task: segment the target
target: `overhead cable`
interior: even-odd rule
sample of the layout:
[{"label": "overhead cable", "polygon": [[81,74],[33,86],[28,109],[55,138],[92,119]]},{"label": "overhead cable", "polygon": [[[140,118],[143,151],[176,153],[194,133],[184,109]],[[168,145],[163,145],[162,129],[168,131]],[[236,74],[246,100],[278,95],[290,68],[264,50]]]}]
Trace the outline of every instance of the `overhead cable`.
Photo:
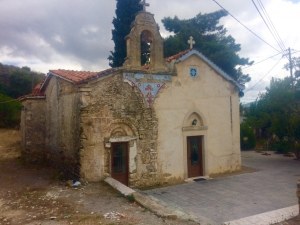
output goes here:
[{"label": "overhead cable", "polygon": [[245,93],[251,90],[260,83],[263,79],[264,78],[271,72],[282,59],[282,57],[272,68],[269,72],[265,75],[254,85],[250,88],[249,88],[245,91],[243,92]]},{"label": "overhead cable", "polygon": [[262,41],[266,44],[270,46],[272,48],[278,52],[280,52],[280,53],[282,52],[272,46],[264,40],[261,38],[251,30],[247,27],[235,17],[230,13],[222,6],[215,0],[212,0],[217,4],[224,10],[232,17],[243,26],[249,31]]},{"label": "overhead cable", "polygon": [[[278,33],[266,11],[261,1],[259,0],[257,0],[261,9],[261,11],[259,9],[255,3],[254,0],[252,0],[253,3],[257,11],[263,20],[265,24],[269,30],[271,34],[274,38],[280,48],[282,52],[286,51],[286,49]],[[262,15],[263,12],[264,16]],[[266,21],[267,19],[268,21],[268,22]],[[270,27],[269,25],[270,23]],[[262,13],[261,12],[262,11]]]},{"label": "overhead cable", "polygon": [[278,55],[282,53],[277,53],[277,54],[267,58],[258,62],[246,67],[245,67],[241,69],[246,69],[260,63],[265,61]]}]

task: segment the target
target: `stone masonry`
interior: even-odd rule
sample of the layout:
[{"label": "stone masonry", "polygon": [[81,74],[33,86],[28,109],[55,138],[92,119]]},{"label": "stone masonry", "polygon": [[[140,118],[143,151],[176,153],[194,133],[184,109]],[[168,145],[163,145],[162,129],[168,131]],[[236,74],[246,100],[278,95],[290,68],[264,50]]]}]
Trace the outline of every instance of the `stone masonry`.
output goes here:
[{"label": "stone masonry", "polygon": [[[99,154],[103,160],[104,170],[98,174],[104,173],[110,174],[110,145],[106,145],[109,139],[114,137],[127,136],[136,137],[137,153],[135,160],[137,169],[129,172],[129,186],[134,187],[150,186],[159,182],[157,175],[157,165],[156,161],[157,155],[157,120],[153,108],[147,106],[137,89],[124,82],[122,74],[117,74],[108,79],[104,79],[90,84],[91,91],[83,93],[86,106],[81,111],[81,142],[82,146],[81,153],[81,160],[85,171],[93,171],[93,168],[87,168],[90,166],[94,167],[95,164],[91,163],[94,159],[93,157],[95,153]],[[90,179],[93,174],[84,172],[80,177]]]}]

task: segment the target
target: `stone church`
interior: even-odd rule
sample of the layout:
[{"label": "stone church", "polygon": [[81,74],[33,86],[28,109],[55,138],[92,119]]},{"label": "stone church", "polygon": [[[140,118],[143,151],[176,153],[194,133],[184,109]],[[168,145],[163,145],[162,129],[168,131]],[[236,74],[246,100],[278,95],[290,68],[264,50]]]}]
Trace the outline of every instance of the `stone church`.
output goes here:
[{"label": "stone church", "polygon": [[[127,57],[122,67],[109,69],[99,72],[64,70],[50,70],[44,81],[35,88],[32,94],[20,98],[22,105],[21,123],[22,143],[22,153],[27,161],[47,161],[60,169],[71,178],[89,181],[99,181],[108,176],[112,177],[130,187],[147,187],[158,184],[177,184],[187,179],[238,170],[241,168],[239,117],[239,91],[244,88],[197,50],[193,49],[193,39],[189,40],[190,48],[171,57],[163,58],[163,41],[153,15],[144,9],[137,14],[130,33],[126,38],[127,46]],[[146,42],[150,48],[150,57],[147,65],[141,65],[141,41]]]}]

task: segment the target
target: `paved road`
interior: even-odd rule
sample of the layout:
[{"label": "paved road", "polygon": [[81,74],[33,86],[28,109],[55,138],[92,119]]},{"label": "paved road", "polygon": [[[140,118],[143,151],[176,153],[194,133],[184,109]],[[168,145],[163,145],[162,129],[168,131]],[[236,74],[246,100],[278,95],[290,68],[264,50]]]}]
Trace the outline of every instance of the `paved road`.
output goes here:
[{"label": "paved road", "polygon": [[261,171],[256,172],[208,180],[145,191],[143,193],[147,195],[161,204],[172,210],[179,209],[196,216],[201,221],[206,222],[203,224],[220,224],[224,222],[238,219],[291,206],[298,204],[296,194],[296,184],[298,179],[300,179],[300,161],[296,161],[291,158],[275,154],[268,156],[264,156],[258,153],[252,152],[242,152],[242,162],[243,166],[254,168]]}]

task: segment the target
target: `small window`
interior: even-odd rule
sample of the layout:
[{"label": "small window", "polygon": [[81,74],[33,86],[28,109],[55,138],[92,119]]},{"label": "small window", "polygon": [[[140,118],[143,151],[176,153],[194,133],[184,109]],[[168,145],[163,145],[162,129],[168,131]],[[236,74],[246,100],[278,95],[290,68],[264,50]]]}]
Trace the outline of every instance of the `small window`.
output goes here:
[{"label": "small window", "polygon": [[197,68],[190,68],[190,76],[193,77],[197,77],[198,73]]}]

